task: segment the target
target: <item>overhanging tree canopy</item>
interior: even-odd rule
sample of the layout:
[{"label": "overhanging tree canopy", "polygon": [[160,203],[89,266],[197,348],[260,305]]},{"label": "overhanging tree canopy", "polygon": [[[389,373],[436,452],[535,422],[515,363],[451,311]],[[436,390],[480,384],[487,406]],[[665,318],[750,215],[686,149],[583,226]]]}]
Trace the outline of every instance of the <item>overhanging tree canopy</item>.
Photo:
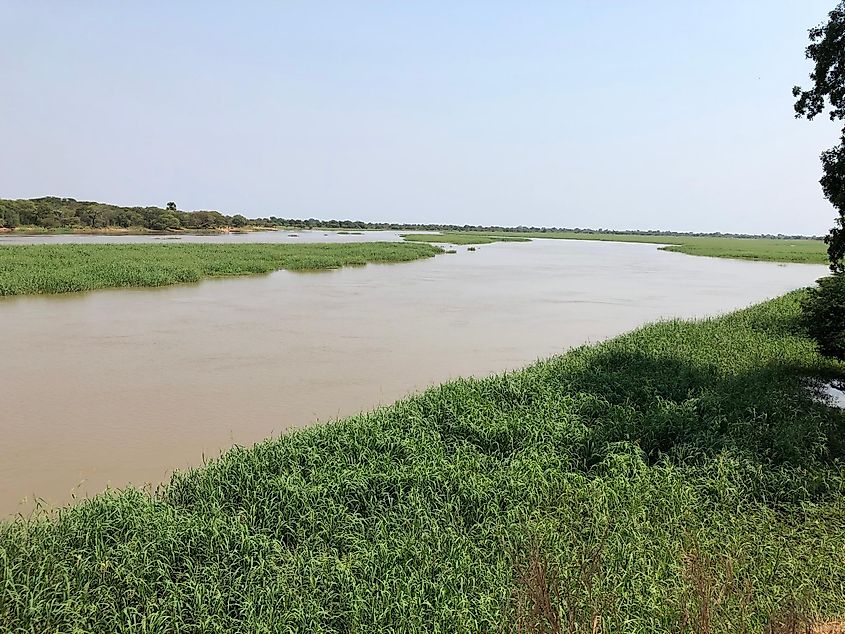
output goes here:
[{"label": "overhanging tree canopy", "polygon": [[[793,94],[797,99],[795,106],[796,117],[806,117],[809,121],[829,108],[830,120],[845,120],[845,0],[843,0],[828,14],[828,22],[809,30],[810,44],[806,50],[806,57],[814,63],[814,68],[810,75],[812,86],[808,91],[797,86],[793,87]],[[838,145],[823,152],[821,156],[823,175],[820,181],[825,196],[839,213],[830,232],[825,238],[831,263],[831,270],[835,272],[845,272],[845,127]]]}]

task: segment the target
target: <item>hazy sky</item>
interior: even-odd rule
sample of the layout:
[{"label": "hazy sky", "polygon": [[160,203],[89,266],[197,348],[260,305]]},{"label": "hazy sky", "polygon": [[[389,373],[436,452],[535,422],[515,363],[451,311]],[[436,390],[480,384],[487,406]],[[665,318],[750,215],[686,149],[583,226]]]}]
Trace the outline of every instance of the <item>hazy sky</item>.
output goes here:
[{"label": "hazy sky", "polygon": [[837,141],[838,130],[826,120],[794,120],[790,87],[807,84],[806,30],[823,19],[835,0],[728,0],[704,2],[649,0],[282,2],[0,0],[0,197],[55,195],[133,205],[176,203],[183,209],[213,209],[246,215],[404,221],[822,234],[831,226],[834,213],[820,194],[818,152]]}]

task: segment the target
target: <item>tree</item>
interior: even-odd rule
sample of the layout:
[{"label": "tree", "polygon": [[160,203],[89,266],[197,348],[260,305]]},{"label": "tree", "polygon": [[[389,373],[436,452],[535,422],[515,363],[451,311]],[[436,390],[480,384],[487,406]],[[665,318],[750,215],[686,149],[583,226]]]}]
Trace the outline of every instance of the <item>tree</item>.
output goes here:
[{"label": "tree", "polygon": [[176,203],[171,201],[166,204],[166,210],[169,211],[176,211],[177,207]]},{"label": "tree", "polygon": [[[832,121],[845,119],[845,0],[841,1],[829,14],[827,23],[809,30],[810,43],[806,49],[806,57],[814,63],[814,68],[810,75],[812,86],[809,90],[803,90],[798,86],[793,87],[793,96],[797,98],[795,106],[796,118],[806,117],[809,121],[829,107],[829,116]],[[839,215],[825,240],[833,272],[845,273],[845,127],[838,145],[821,153],[823,175],[820,181],[826,199],[831,202]]]},{"label": "tree", "polygon": [[845,274],[839,273],[818,280],[817,286],[810,289],[806,292],[801,304],[804,323],[810,336],[815,340],[821,353],[834,358],[845,360],[845,306]]},{"label": "tree", "polygon": [[0,226],[10,229],[17,227],[20,223],[20,216],[18,211],[10,204],[6,205],[0,202]]},{"label": "tree", "polygon": [[164,213],[154,218],[153,218],[149,225],[151,229],[159,231],[173,229],[177,229],[181,227],[181,222],[176,216],[171,213]]},{"label": "tree", "polygon": [[248,222],[247,218],[240,214],[237,214],[232,217],[231,223],[233,227],[242,227],[246,226]]}]

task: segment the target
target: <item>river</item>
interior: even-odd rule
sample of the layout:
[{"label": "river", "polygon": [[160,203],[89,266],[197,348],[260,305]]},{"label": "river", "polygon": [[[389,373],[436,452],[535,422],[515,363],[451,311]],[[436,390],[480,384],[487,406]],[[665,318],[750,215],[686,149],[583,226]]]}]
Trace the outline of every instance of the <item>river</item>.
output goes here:
[{"label": "river", "polygon": [[[268,275],[204,281],[198,284],[151,289],[119,289],[67,295],[0,299],[0,385],[4,394],[0,414],[0,516],[29,512],[35,496],[48,505],[62,504],[113,487],[162,482],[172,470],[196,465],[234,444],[246,445],[286,430],[367,410],[455,376],[482,375],[512,369],[589,341],[597,341],[663,317],[701,317],[735,309],[807,285],[826,273],[826,267],[725,260],[657,251],[655,245],[539,239],[529,243],[497,243],[421,261],[310,273],[276,272]],[[373,239],[369,232],[359,236],[330,236],[334,239]],[[88,237],[62,236],[37,241],[65,241]],[[256,233],[223,240],[255,240]],[[272,239],[294,241],[280,232]]]}]

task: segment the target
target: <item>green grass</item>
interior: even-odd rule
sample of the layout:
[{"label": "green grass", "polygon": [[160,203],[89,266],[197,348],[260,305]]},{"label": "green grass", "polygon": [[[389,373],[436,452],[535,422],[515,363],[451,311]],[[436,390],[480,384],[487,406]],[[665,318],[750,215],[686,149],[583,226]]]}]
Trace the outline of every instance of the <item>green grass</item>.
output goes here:
[{"label": "green grass", "polygon": [[114,287],[148,287],[193,282],[209,277],[247,275],[265,273],[280,269],[297,270],[317,270],[377,263],[404,262],[432,256],[443,251],[430,245],[375,242],[351,244],[252,244],[230,245],[194,244],[16,245],[0,246],[0,296],[72,292]]},{"label": "green grass", "polygon": [[550,234],[525,234],[538,237],[647,243],[654,243],[666,245],[662,250],[679,252],[691,255],[782,262],[824,264],[828,263],[826,247],[823,241],[807,239],[799,240],[764,238],[703,237],[693,236],[648,236],[617,234],[584,234],[571,232]]},{"label": "green grass", "polygon": [[688,238],[681,244],[662,247],[664,251],[671,251],[694,255],[753,260],[810,264],[829,264],[826,247],[822,240],[801,240],[718,238]]},{"label": "green grass", "polygon": [[421,242],[464,244],[484,244],[496,241],[534,238],[649,243],[665,245],[660,249],[693,255],[739,259],[810,264],[828,264],[826,246],[823,241],[807,239],[799,240],[764,238],[749,238],[678,236],[650,236],[630,234],[563,232],[509,232],[505,233],[469,232],[445,232],[439,235],[421,234],[407,234],[403,236],[406,240]]},{"label": "green grass", "polygon": [[440,244],[465,245],[474,245],[508,241],[513,242],[525,242],[530,241],[530,238],[517,236],[505,235],[489,235],[482,232],[446,232],[442,233],[430,233],[426,234],[414,233],[402,234],[401,237],[408,242],[418,242]]},{"label": "green grass", "polygon": [[271,439],[250,448],[236,448],[202,468],[178,474],[153,496],[133,489],[105,494],[49,518],[39,516],[0,525],[0,632],[589,632],[598,617],[605,633],[760,632],[774,623],[845,616],[845,415],[811,399],[803,377],[840,375],[844,367],[821,359],[796,325],[800,292],[725,317],[698,322],[673,321],[651,325],[600,345],[582,347],[517,372],[476,380],[457,380],[374,412]]}]

